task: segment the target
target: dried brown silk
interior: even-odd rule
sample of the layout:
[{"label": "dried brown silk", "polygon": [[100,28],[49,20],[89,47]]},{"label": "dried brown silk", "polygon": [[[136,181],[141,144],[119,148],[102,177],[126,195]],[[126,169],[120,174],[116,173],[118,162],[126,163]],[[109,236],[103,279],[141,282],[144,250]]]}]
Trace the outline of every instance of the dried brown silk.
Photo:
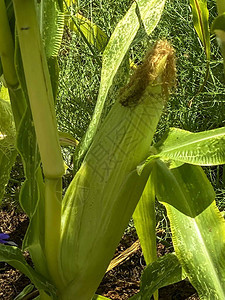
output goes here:
[{"label": "dried brown silk", "polygon": [[[144,92],[149,85],[162,85],[162,93],[166,96],[168,96],[171,87],[175,86],[176,81],[175,52],[173,48],[168,41],[164,40],[162,41],[158,41],[153,48],[146,55],[144,59],[143,64],[139,66],[131,77],[129,82],[126,86],[121,89],[120,103],[124,106],[130,107],[135,106],[140,102]],[[160,62],[164,57],[163,67]]]}]

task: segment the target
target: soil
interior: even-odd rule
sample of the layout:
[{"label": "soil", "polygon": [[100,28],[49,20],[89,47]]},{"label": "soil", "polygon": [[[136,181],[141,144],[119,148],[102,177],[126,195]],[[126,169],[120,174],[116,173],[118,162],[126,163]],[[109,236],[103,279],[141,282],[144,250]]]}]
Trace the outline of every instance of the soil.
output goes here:
[{"label": "soil", "polygon": [[[111,270],[106,273],[97,291],[97,293],[114,300],[125,300],[138,292],[140,284],[140,277],[145,265],[145,263],[139,243],[137,240],[137,236],[134,230],[130,230],[124,234],[118,247],[115,254],[114,259],[110,265]],[[12,300],[30,283],[29,279],[6,263],[0,262],[0,300]],[[27,217],[24,213],[13,210],[2,209],[0,212],[0,231],[6,233],[10,234],[10,240],[16,243],[20,248],[21,246],[24,235],[29,222]],[[159,300],[195,300],[199,299],[195,290],[187,280],[185,280],[176,284],[168,286],[159,290]],[[168,248],[164,245],[160,243],[158,245],[158,256],[161,256],[169,252]],[[25,299],[33,299],[39,294],[35,290],[31,296],[31,297]],[[29,256],[26,252],[25,256],[29,261]]]}]

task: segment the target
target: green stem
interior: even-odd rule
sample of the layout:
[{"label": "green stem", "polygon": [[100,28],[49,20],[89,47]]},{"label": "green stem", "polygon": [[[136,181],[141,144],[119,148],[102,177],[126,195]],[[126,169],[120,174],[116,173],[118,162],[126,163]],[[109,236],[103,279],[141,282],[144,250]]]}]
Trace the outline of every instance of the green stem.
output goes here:
[{"label": "green stem", "polygon": [[60,234],[61,212],[61,203],[62,193],[61,178],[57,179],[46,179],[45,184],[45,201],[46,199],[45,206],[45,252],[48,265],[49,272],[55,284],[59,289],[62,288],[62,282],[61,278],[59,274],[58,263],[58,258],[60,242]]},{"label": "green stem", "polygon": [[20,88],[15,90],[9,88],[9,92],[11,105],[13,113],[16,129],[18,129],[21,119],[26,109],[26,103],[23,92],[22,91]]},{"label": "green stem", "polygon": [[9,90],[11,104],[13,112],[16,128],[18,128],[21,119],[25,110],[26,105],[24,97],[22,91],[19,87],[19,82],[16,71],[14,58],[15,48],[13,39],[8,20],[6,7],[4,0],[0,0],[0,56],[3,68],[4,79],[7,86]]},{"label": "green stem", "polygon": [[18,87],[19,82],[17,76],[14,63],[14,44],[9,24],[4,0],[0,0],[0,56],[2,64],[4,77],[6,82],[8,86],[15,87],[13,88]]},{"label": "green stem", "polygon": [[25,76],[29,98],[34,124],[45,177],[50,178],[60,178],[64,173],[64,167],[57,129],[56,116],[54,106],[54,100],[51,83],[47,62],[40,34],[36,13],[34,1],[28,0],[14,0],[14,5],[18,35]]},{"label": "green stem", "polygon": [[3,71],[6,83],[8,85],[12,87],[17,87],[18,85],[18,81],[15,68],[14,61],[14,45],[12,36],[10,28],[6,9],[4,0],[0,0],[0,55],[2,63]]},{"label": "green stem", "polygon": [[59,272],[58,253],[60,238],[61,210],[62,189],[61,184],[61,178],[64,173],[64,165],[61,153],[57,128],[56,117],[54,106],[54,100],[49,72],[45,52],[40,33],[36,12],[34,0],[13,0],[16,19],[16,23],[25,77],[31,110],[39,148],[45,179],[45,252],[48,269],[53,281],[58,289],[62,288],[62,283]]}]

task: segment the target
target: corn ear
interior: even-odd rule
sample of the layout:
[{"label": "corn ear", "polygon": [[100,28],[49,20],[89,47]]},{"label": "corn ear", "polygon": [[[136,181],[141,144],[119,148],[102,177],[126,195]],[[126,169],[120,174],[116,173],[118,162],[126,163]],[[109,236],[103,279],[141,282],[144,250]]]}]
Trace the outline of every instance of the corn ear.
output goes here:
[{"label": "corn ear", "polygon": [[62,219],[60,256],[61,270],[64,283],[61,289],[62,299],[91,299],[97,288],[104,274],[117,246],[141,195],[148,177],[148,173],[137,175],[136,166],[146,158],[158,122],[167,98],[168,87],[174,82],[175,69],[174,64],[174,50],[167,41],[161,41],[156,44],[152,51],[148,53],[142,66],[136,70],[129,83],[122,89],[120,99],[114,105],[93,142],[80,169],[74,178],[64,197],[62,205]]}]

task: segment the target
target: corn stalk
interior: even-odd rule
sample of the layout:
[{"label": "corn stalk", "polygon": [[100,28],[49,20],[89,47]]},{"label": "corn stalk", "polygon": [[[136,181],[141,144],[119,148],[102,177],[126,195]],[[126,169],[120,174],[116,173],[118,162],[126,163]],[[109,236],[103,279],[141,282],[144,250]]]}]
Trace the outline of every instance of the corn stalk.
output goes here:
[{"label": "corn stalk", "polygon": [[60,282],[57,267],[57,252],[59,241],[61,213],[61,178],[64,173],[64,168],[57,129],[54,105],[54,100],[51,82],[46,58],[42,42],[37,18],[35,5],[33,1],[25,0],[27,1],[15,0],[14,4],[16,23],[23,65],[31,110],[41,158],[43,166],[43,170],[45,178],[45,251],[49,272],[55,283]]}]

